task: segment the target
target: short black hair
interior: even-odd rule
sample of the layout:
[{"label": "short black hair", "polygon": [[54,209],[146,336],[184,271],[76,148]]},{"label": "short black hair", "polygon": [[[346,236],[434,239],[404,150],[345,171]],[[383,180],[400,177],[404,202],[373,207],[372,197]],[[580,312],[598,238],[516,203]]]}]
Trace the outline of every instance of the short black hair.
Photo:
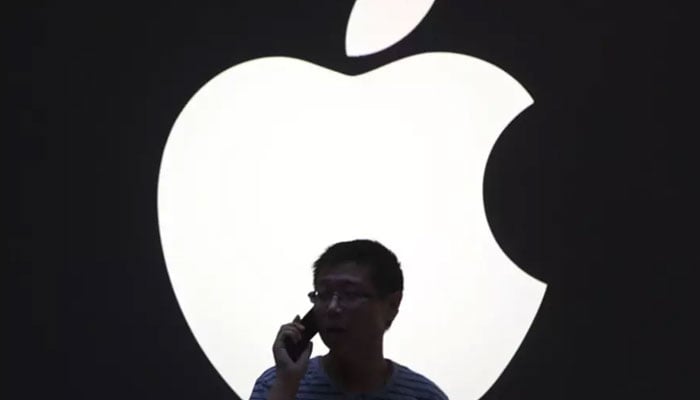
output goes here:
[{"label": "short black hair", "polygon": [[349,262],[353,262],[359,265],[366,266],[369,270],[371,280],[380,297],[384,297],[392,293],[403,290],[403,274],[400,267],[400,263],[393,252],[377,241],[366,239],[358,239],[354,240],[336,243],[327,248],[324,253],[313,263],[313,282],[315,283],[321,270]]}]

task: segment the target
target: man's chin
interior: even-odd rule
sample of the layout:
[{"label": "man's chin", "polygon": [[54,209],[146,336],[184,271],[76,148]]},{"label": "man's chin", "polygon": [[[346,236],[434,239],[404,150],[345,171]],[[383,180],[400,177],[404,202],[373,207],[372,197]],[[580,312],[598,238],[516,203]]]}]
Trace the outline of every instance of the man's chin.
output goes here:
[{"label": "man's chin", "polygon": [[324,332],[321,336],[322,340],[327,347],[332,350],[337,351],[341,351],[350,347],[351,343],[350,344],[349,338],[347,332]]}]

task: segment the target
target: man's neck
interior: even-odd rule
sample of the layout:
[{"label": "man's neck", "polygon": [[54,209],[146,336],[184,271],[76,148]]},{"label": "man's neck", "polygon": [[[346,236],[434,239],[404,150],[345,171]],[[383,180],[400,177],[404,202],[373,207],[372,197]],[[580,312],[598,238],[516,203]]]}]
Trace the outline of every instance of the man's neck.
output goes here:
[{"label": "man's neck", "polygon": [[329,377],[345,391],[350,392],[362,392],[366,393],[376,391],[385,385],[392,371],[390,362],[384,358],[381,352],[373,356],[357,357],[343,357],[330,353],[322,358],[323,366]]}]

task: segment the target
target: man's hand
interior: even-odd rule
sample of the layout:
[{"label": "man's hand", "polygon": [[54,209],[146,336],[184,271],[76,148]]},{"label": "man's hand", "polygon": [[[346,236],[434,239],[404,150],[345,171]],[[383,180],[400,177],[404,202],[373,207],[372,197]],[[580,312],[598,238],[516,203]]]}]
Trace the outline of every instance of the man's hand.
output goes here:
[{"label": "man's hand", "polygon": [[281,326],[273,345],[273,354],[276,366],[276,379],[277,383],[287,386],[297,386],[303,377],[307,370],[312,349],[312,342],[309,343],[296,362],[292,361],[285,347],[285,339],[289,337],[294,343],[298,343],[301,339],[301,333],[305,328],[300,322],[298,314],[292,322]]}]

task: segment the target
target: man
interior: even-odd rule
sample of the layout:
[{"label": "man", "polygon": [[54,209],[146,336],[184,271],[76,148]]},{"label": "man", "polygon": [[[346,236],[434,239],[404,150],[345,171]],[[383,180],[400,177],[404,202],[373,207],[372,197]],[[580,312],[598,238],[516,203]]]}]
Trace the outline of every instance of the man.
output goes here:
[{"label": "man", "polygon": [[397,257],[379,242],[367,240],[356,240],[334,244],[329,247],[313,265],[315,291],[309,294],[321,338],[329,349],[328,354],[311,358],[311,342],[295,363],[291,360],[284,346],[284,339],[289,337],[296,342],[300,339],[303,328],[298,315],[291,323],[282,325],[273,344],[275,366],[268,369],[256,380],[250,400],[315,399],[394,399],[447,400],[446,396],[440,388],[427,378],[383,356],[383,337],[397,315],[403,292],[403,276]]}]

